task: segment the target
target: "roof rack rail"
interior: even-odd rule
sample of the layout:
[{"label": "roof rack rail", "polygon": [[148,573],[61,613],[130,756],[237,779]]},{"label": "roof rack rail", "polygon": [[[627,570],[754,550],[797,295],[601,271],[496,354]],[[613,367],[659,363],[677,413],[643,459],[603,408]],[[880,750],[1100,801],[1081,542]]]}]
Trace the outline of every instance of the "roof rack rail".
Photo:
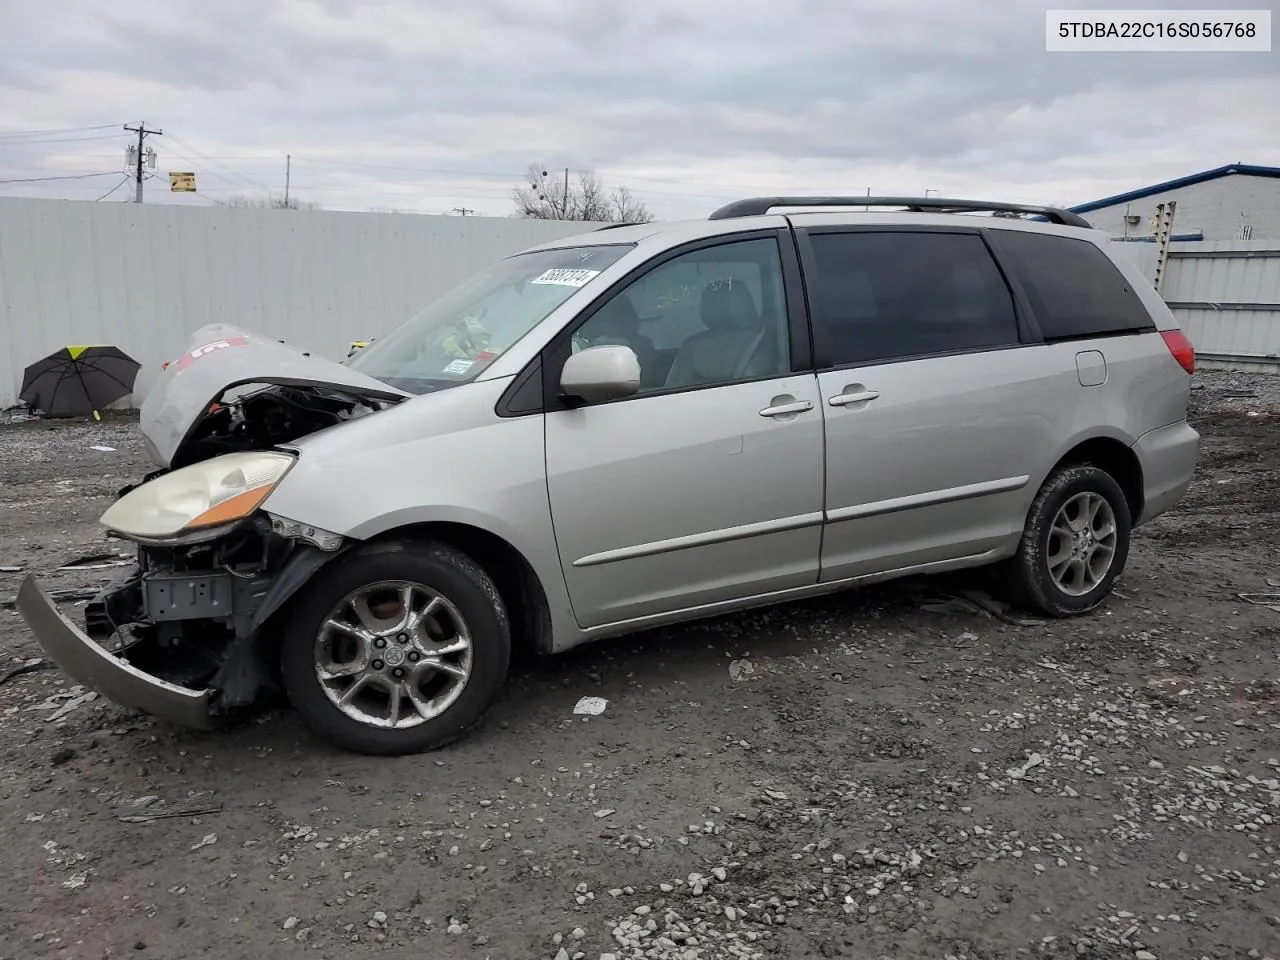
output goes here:
[{"label": "roof rack rail", "polygon": [[610,223],[597,228],[595,232],[631,226],[635,225],[635,224],[624,222],[618,223]]},{"label": "roof rack rail", "polygon": [[1059,225],[1067,225],[1091,229],[1091,224],[1077,214],[1057,207],[943,198],[831,196],[819,197],[780,196],[751,198],[735,201],[719,208],[710,215],[709,220],[717,220],[762,215],[777,207],[904,207],[911,212],[995,212],[1040,215]]}]

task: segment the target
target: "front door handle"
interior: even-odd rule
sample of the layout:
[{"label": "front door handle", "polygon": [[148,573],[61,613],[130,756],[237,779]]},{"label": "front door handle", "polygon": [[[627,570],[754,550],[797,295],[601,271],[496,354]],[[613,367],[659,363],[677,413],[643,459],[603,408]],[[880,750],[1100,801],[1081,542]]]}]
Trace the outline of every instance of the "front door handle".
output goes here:
[{"label": "front door handle", "polygon": [[758,412],[762,417],[778,417],[794,415],[812,410],[814,405],[809,401],[794,401],[796,402],[783,403],[764,408]]},{"label": "front door handle", "polygon": [[869,390],[852,393],[842,393],[831,397],[828,401],[829,405],[837,407],[852,404],[874,400],[880,396],[880,392]]}]

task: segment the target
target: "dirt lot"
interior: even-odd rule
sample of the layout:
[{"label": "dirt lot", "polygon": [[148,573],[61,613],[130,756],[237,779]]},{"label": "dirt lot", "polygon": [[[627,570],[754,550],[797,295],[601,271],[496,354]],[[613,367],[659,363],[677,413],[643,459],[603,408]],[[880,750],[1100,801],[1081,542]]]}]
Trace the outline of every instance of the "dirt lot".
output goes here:
[{"label": "dirt lot", "polygon": [[[436,755],[387,761],[336,753],[307,735],[288,711],[216,735],[187,732],[78,695],[55,670],[26,673],[0,684],[0,859],[10,879],[0,890],[0,958],[338,956],[510,958],[955,957],[1073,956],[1111,958],[1280,957],[1280,610],[1239,599],[1280,586],[1280,381],[1271,377],[1203,376],[1193,416],[1206,439],[1198,481],[1180,509],[1141,531],[1115,598],[1093,616],[1066,623],[1026,624],[957,598],[981,580],[911,581],[654,634],[520,667],[503,700],[468,740]],[[52,588],[90,587],[113,570],[55,572],[61,563],[107,547],[93,523],[116,489],[147,469],[135,426],[0,426],[0,563],[38,571]],[[14,613],[0,608],[0,676],[39,652]],[[609,698],[602,717],[572,715],[582,695]],[[0,572],[0,601],[13,596],[21,574]],[[125,818],[183,811],[188,814],[141,822]]]}]

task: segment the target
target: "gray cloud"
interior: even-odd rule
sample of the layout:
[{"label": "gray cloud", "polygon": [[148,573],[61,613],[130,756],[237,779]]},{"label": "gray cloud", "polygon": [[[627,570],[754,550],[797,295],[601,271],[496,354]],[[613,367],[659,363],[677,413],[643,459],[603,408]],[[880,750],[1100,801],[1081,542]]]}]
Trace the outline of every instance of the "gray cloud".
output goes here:
[{"label": "gray cloud", "polygon": [[[195,168],[209,197],[279,187],[285,152],[295,155],[295,190],[328,206],[442,209],[458,204],[504,215],[511,187],[532,158],[560,167],[595,168],[611,183],[626,183],[660,215],[700,215],[723,199],[764,190],[923,190],[1068,203],[1231,161],[1280,163],[1280,58],[1273,54],[1046,54],[1043,10],[1021,0],[799,0],[769,5],[727,0],[655,0],[629,5],[572,0],[283,0],[183,4],[120,0],[91,12],[75,0],[49,1],[0,11],[0,179],[52,170],[115,169],[122,141],[51,144],[4,137],[3,131],[104,124],[142,115],[177,136],[155,143],[168,169]],[[86,196],[99,184],[73,182],[28,188],[32,195]],[[1196,0],[1159,6],[1232,8],[1236,4]]]}]

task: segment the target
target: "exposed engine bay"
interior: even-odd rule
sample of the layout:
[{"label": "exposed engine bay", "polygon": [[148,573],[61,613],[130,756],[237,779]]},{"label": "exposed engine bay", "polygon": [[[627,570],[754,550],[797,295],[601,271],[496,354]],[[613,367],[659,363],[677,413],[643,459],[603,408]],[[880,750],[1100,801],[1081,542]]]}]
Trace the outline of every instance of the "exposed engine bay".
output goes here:
[{"label": "exposed engine bay", "polygon": [[195,428],[171,466],[177,468],[225,453],[272,448],[372,411],[373,407],[366,406],[354,398],[303,387],[278,386],[251,393],[230,403],[215,403]]}]

